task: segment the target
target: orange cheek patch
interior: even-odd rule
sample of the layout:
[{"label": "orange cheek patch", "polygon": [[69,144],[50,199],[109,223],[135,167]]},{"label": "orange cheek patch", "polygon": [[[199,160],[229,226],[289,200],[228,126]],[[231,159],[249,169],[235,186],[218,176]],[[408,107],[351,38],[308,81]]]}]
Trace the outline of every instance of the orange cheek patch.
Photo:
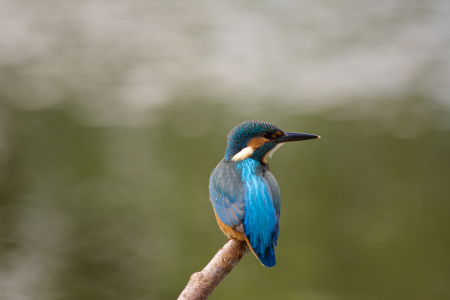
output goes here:
[{"label": "orange cheek patch", "polygon": [[279,137],[284,135],[284,133],[280,131],[277,131],[274,135],[276,136],[274,137]]},{"label": "orange cheek patch", "polygon": [[269,140],[262,137],[258,137],[251,139],[247,144],[247,146],[249,146],[256,150],[257,149],[263,145],[265,143],[269,141]]}]

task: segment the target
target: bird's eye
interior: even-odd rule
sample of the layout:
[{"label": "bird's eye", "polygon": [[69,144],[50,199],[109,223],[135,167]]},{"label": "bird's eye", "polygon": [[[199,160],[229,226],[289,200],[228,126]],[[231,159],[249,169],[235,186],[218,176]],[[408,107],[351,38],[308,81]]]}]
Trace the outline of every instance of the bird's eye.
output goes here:
[{"label": "bird's eye", "polygon": [[263,137],[266,139],[270,139],[271,137],[270,133],[266,132],[263,134]]}]

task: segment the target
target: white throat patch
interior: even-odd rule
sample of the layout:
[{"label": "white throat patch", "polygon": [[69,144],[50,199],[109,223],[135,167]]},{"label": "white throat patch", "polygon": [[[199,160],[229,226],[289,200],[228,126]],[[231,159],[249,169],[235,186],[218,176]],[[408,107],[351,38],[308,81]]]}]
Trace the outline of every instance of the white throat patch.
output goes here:
[{"label": "white throat patch", "polygon": [[252,147],[249,146],[243,149],[238,153],[234,155],[231,159],[231,161],[238,161],[243,160],[250,157],[253,154],[254,150]]},{"label": "white throat patch", "polygon": [[273,149],[268,152],[267,157],[270,158],[272,157],[273,153],[283,145],[286,143],[280,143],[276,145]]},{"label": "white throat patch", "polygon": [[267,163],[267,158],[271,158],[273,154],[277,149],[283,145],[285,144],[283,143],[279,143],[281,144],[278,144],[263,157],[262,160],[263,163]]}]

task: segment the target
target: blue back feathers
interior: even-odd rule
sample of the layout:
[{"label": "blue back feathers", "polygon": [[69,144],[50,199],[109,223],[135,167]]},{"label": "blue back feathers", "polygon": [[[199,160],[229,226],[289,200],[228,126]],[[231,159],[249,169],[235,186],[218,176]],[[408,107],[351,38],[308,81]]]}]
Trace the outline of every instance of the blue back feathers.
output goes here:
[{"label": "blue back feathers", "polygon": [[276,180],[273,176],[266,178],[263,175],[263,169],[260,163],[252,159],[245,159],[238,166],[242,173],[242,177],[245,187],[245,217],[243,221],[244,227],[244,231],[255,253],[263,264],[268,267],[274,266],[276,262],[275,257],[275,247],[277,242],[279,229],[279,209],[280,205],[279,190],[276,181],[272,182],[272,187],[276,187],[275,194],[272,190],[268,180]]}]

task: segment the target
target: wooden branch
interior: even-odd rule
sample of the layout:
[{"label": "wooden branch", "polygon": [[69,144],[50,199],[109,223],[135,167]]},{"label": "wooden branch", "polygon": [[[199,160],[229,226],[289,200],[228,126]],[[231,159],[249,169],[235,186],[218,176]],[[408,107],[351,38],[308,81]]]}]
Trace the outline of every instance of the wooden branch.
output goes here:
[{"label": "wooden branch", "polygon": [[202,300],[207,299],[214,290],[239,262],[249,251],[249,248],[245,242],[242,242],[235,239],[230,239],[218,252],[214,257],[202,271],[194,273],[191,277],[187,285],[178,298],[178,300]]}]

